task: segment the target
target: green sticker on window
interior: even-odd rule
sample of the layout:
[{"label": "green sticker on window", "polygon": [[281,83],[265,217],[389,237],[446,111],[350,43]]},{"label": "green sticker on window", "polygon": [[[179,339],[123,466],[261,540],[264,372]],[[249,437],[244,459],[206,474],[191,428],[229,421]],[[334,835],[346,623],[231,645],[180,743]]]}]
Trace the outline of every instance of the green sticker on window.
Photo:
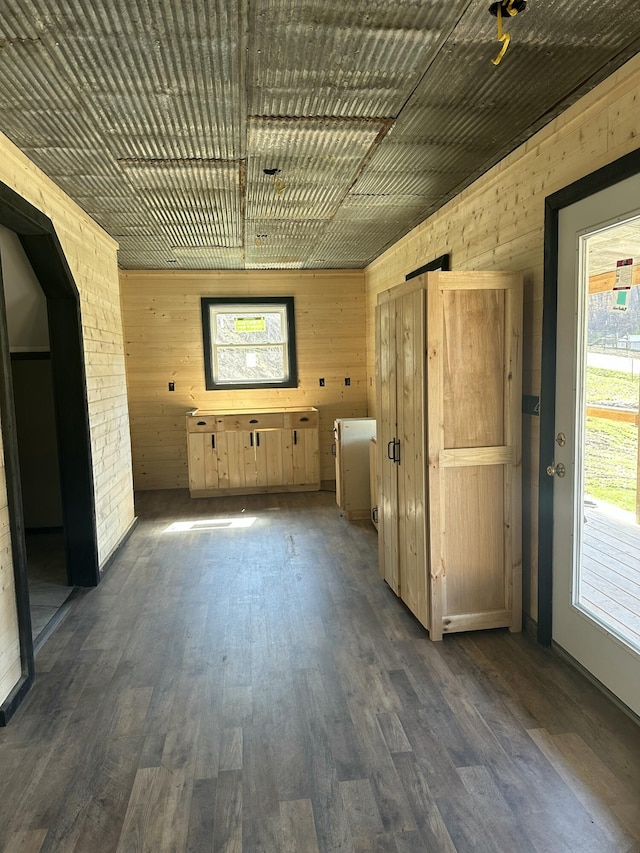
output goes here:
[{"label": "green sticker on window", "polygon": [[236,332],[265,332],[265,317],[234,317],[234,327]]}]

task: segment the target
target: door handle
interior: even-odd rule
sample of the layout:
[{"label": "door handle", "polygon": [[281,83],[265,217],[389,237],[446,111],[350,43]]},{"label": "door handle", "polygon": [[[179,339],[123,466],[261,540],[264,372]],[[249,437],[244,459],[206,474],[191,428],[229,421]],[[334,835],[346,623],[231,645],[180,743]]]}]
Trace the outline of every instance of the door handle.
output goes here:
[{"label": "door handle", "polygon": [[562,478],[566,475],[566,469],[563,463],[554,464],[547,466],[546,471],[547,475],[551,477],[555,475]]},{"label": "door handle", "polygon": [[334,441],[331,446],[331,452],[332,456],[336,457],[336,445]]},{"label": "door handle", "polygon": [[390,460],[397,464],[400,464],[400,440],[394,437],[391,441],[388,442],[387,453],[389,460]]}]

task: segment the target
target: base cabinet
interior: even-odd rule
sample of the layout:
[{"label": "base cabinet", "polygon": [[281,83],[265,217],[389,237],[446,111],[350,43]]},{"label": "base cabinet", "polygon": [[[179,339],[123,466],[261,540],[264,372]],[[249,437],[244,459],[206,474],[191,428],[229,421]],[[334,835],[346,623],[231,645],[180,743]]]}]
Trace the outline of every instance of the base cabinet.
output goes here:
[{"label": "base cabinet", "polygon": [[377,468],[380,571],[386,581],[437,641],[445,633],[506,626],[513,631],[521,630],[521,380],[522,280],[520,273],[487,272],[431,272],[379,294],[376,315],[377,394]]},{"label": "base cabinet", "polygon": [[369,445],[371,438],[375,436],[376,422],[374,418],[339,418],[334,421],[334,432],[336,467],[336,502],[349,520],[364,520],[370,518],[371,508]]},{"label": "base cabinet", "polygon": [[187,416],[187,437],[190,493],[192,497],[207,497],[220,495],[313,490],[320,489],[318,418],[317,408],[271,410],[259,412],[205,412],[199,409]]}]

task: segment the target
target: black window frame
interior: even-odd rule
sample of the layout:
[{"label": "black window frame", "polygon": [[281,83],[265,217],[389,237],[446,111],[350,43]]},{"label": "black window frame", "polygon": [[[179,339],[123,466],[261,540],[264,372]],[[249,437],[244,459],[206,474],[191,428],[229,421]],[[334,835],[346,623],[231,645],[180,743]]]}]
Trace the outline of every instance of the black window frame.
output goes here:
[{"label": "black window frame", "polygon": [[[235,297],[201,297],[201,305],[205,383],[206,390],[250,390],[298,387],[297,357],[296,346],[294,296],[237,296]],[[267,310],[272,306],[285,307],[287,332],[288,378],[280,382],[262,382],[216,383],[213,370],[212,355],[211,318],[210,307],[222,305],[243,305],[258,306]]]}]

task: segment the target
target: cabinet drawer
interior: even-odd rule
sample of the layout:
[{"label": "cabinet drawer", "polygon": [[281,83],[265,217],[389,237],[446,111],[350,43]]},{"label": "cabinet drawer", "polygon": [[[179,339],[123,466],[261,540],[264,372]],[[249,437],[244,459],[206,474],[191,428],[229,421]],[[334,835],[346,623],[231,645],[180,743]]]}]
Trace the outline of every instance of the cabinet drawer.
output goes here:
[{"label": "cabinet drawer", "polygon": [[317,428],[318,424],[318,411],[302,411],[300,412],[290,412],[285,414],[285,421],[284,426],[293,429]]},{"label": "cabinet drawer", "polygon": [[251,431],[263,429],[279,429],[283,428],[283,413],[252,413],[242,414],[224,415],[224,429],[227,431]]},{"label": "cabinet drawer", "polygon": [[223,429],[224,419],[219,416],[212,415],[204,416],[200,416],[196,415],[187,417],[187,431],[190,433],[209,433],[219,431]]}]

